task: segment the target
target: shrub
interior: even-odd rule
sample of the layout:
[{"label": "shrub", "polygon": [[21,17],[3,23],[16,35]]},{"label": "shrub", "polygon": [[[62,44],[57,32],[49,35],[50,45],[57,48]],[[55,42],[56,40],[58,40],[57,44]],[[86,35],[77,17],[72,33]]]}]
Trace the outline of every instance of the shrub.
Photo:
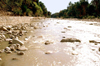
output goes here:
[{"label": "shrub", "polygon": [[14,14],[18,15],[22,15],[22,10],[19,8],[14,8],[13,10]]},{"label": "shrub", "polygon": [[94,16],[87,16],[87,19],[94,19],[96,17]]}]

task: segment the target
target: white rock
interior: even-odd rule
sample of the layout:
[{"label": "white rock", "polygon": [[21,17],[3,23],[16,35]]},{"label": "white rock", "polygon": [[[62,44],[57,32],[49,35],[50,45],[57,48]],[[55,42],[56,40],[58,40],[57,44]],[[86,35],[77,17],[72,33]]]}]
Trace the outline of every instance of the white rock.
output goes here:
[{"label": "white rock", "polygon": [[0,28],[0,30],[7,31],[7,28],[3,26]]},{"label": "white rock", "polygon": [[10,47],[6,47],[5,49],[6,51],[10,51],[11,50]]},{"label": "white rock", "polygon": [[21,45],[17,44],[17,49],[21,51],[25,51],[28,50],[24,45],[20,46]]},{"label": "white rock", "polygon": [[23,43],[22,41],[18,39],[18,37],[15,38],[17,39],[13,39],[12,42],[13,44],[17,44],[24,45],[24,41]]}]

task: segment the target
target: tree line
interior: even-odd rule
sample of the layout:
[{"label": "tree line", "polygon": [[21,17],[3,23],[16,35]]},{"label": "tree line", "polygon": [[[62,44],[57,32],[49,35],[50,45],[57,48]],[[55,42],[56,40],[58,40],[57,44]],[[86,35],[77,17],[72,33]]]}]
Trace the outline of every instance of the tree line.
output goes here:
[{"label": "tree line", "polygon": [[42,1],[36,0],[0,0],[0,10],[7,11],[14,13],[14,15],[25,16],[41,16],[50,17],[51,16],[51,12],[49,11],[47,11],[47,9],[44,4],[45,3],[40,2]]},{"label": "tree line", "polygon": [[70,2],[68,7],[67,8],[67,9],[62,10],[58,13],[55,13],[51,15],[51,17],[56,18],[90,18],[88,19],[92,18],[96,18],[94,17],[99,18],[100,18],[100,0],[92,0],[90,4],[88,1],[89,0],[79,0],[79,1],[74,3]]}]

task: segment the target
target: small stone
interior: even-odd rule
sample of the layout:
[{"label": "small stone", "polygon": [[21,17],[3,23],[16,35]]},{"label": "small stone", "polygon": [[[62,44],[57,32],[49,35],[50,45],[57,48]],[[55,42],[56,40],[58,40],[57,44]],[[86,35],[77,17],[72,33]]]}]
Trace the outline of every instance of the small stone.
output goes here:
[{"label": "small stone", "polygon": [[2,61],[2,58],[0,58],[0,61]]},{"label": "small stone", "polygon": [[100,48],[98,50],[100,53]]},{"label": "small stone", "polygon": [[90,43],[96,43],[96,41],[94,40],[89,40]]},{"label": "small stone", "polygon": [[21,45],[17,44],[17,49],[20,51],[24,51],[28,50],[24,45],[20,46]]},{"label": "small stone", "polygon": [[67,29],[65,26],[64,29]]},{"label": "small stone", "polygon": [[72,28],[72,26],[68,26],[68,28]]},{"label": "small stone", "polygon": [[2,53],[2,50],[0,50],[0,53]]},{"label": "small stone", "polygon": [[24,55],[25,53],[21,51],[17,52],[17,55]]},{"label": "small stone", "polygon": [[61,37],[64,38],[65,38],[65,36]]},{"label": "small stone", "polygon": [[78,39],[74,38],[69,38],[65,39],[63,39],[59,42],[82,42]]},{"label": "small stone", "polygon": [[7,42],[8,40],[8,42],[13,40],[11,39],[6,39]]},{"label": "small stone", "polygon": [[7,31],[7,28],[3,26],[0,28],[0,30]]},{"label": "small stone", "polygon": [[6,51],[6,53],[11,54],[13,52],[11,51]]},{"label": "small stone", "polygon": [[9,42],[9,44],[12,44],[13,43],[11,39]]},{"label": "small stone", "polygon": [[65,33],[65,31],[61,31],[61,33]]},{"label": "small stone", "polygon": [[51,42],[47,41],[46,40],[45,45],[49,45],[50,43]]},{"label": "small stone", "polygon": [[6,26],[7,30],[11,30],[12,28],[11,27],[13,26],[7,26],[7,28]]},{"label": "small stone", "polygon": [[11,50],[10,47],[6,47],[5,50],[6,51],[10,51]]},{"label": "small stone", "polygon": [[16,58],[12,58],[12,60],[19,60]]},{"label": "small stone", "polygon": [[45,54],[49,54],[54,53],[52,51],[49,51],[45,52]]},{"label": "small stone", "polygon": [[13,44],[17,44],[24,45],[24,42],[23,42],[17,38],[13,40],[12,41]]}]

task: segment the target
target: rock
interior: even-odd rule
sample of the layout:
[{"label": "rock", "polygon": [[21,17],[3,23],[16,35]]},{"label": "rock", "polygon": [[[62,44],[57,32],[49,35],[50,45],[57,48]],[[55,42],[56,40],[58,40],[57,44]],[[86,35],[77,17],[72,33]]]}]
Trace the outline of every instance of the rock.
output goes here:
[{"label": "rock", "polygon": [[24,55],[25,53],[21,51],[17,52],[17,55]]},{"label": "rock", "polygon": [[72,26],[68,26],[68,28],[72,28]]},{"label": "rock", "polygon": [[17,49],[17,45],[16,44],[12,44],[10,47],[11,51],[16,51]]},{"label": "rock", "polygon": [[45,45],[49,45],[50,43],[51,42],[47,41],[46,40]]},{"label": "rock", "polygon": [[98,50],[100,53],[100,48]]},{"label": "rock", "polygon": [[24,45],[24,42],[23,42],[17,38],[13,39],[12,42],[13,44],[17,44]]},{"label": "rock", "polygon": [[65,39],[63,39],[59,42],[82,42],[78,39],[74,38],[69,38]]},{"label": "rock", "polygon": [[0,29],[0,30],[7,31],[8,31],[6,27],[2,26]]},{"label": "rock", "polygon": [[8,31],[7,34],[12,34],[12,31]]},{"label": "rock", "polygon": [[6,47],[5,50],[6,51],[10,51],[11,50],[10,47]]},{"label": "rock", "polygon": [[61,33],[65,33],[65,31],[61,31]]},{"label": "rock", "polygon": [[0,50],[0,53],[2,53],[2,50]]},{"label": "rock", "polygon": [[22,25],[21,29],[24,30],[27,28],[23,26]]},{"label": "rock", "polygon": [[64,29],[67,29],[65,26]]},{"label": "rock", "polygon": [[45,54],[49,54],[54,53],[52,51],[49,51],[45,52]]},{"label": "rock", "polygon": [[61,37],[64,38],[65,38],[65,36]]},{"label": "rock", "polygon": [[12,58],[12,60],[19,60],[16,58]]},{"label": "rock", "polygon": [[94,40],[89,40],[90,43],[96,43],[96,41]]},{"label": "rock", "polygon": [[12,39],[6,39],[6,41],[12,41]]},{"label": "rock", "polygon": [[88,41],[91,43],[96,43],[94,44],[100,43],[100,41],[90,40]]},{"label": "rock", "polygon": [[0,58],[0,61],[2,61],[2,58]]},{"label": "rock", "polygon": [[28,50],[24,45],[20,46],[21,45],[17,44],[17,49],[20,51],[24,51]]},{"label": "rock", "polygon": [[7,28],[6,26],[7,30],[11,30],[12,28],[12,26],[7,26]]},{"label": "rock", "polygon": [[9,42],[9,44],[12,44],[13,43],[11,39]]},{"label": "rock", "polygon": [[40,27],[34,26],[34,29],[38,29]]},{"label": "rock", "polygon": [[11,54],[13,52],[11,51],[6,51],[6,53]]}]

